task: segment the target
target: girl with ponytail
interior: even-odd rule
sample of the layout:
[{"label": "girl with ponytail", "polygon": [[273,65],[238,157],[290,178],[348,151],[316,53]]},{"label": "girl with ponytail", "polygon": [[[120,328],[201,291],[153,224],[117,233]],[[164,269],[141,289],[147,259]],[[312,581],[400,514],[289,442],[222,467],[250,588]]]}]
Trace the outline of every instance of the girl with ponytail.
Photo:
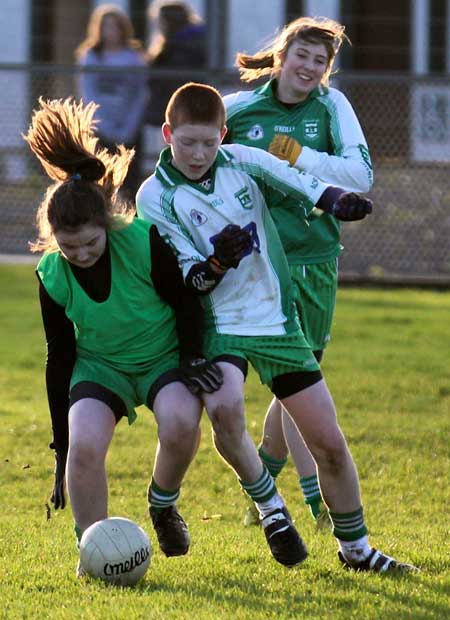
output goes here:
[{"label": "girl with ponytail", "polygon": [[[352,192],[365,193],[371,189],[373,178],[371,161],[366,140],[354,110],[343,92],[328,85],[336,57],[343,42],[349,41],[342,24],[326,17],[300,17],[286,25],[266,48],[254,54],[238,53],[236,59],[242,81],[249,82],[264,77],[269,79],[257,89],[227,95],[224,99],[227,111],[227,141],[261,148],[288,162],[300,171],[310,173],[322,181]],[[308,226],[303,222],[296,222],[286,210],[278,209],[272,212],[289,262],[297,309],[303,331],[319,362],[329,342],[336,299],[338,276],[337,260],[343,248],[340,242],[340,224],[334,216],[326,214]],[[297,468],[301,491],[318,528],[331,527],[327,509],[322,500],[315,462],[298,431],[277,400],[273,400],[267,411],[259,452],[274,477],[278,476],[287,461],[289,451]],[[248,510],[245,519],[245,523],[257,522]]]},{"label": "girl with ponytail", "polygon": [[[202,393],[216,391],[222,382],[220,370],[202,356],[202,312],[200,302],[186,289],[175,257],[152,223],[134,218],[134,210],[121,200],[118,193],[134,153],[122,146],[114,156],[100,147],[92,128],[96,104],[84,105],[71,100],[41,101],[25,139],[52,181],[39,207],[37,215],[38,239],[30,246],[33,252],[45,252],[38,263],[39,296],[47,345],[46,381],[53,436],[50,446],[55,452],[55,478],[51,500],[56,510],[66,505],[65,479],[72,509],[78,541],[88,525],[107,517],[107,483],[105,459],[117,423],[124,416],[131,425],[136,418],[135,408],[144,403],[153,411],[158,425],[159,444],[148,494],[149,510],[161,547],[166,555],[182,555],[189,549],[189,536],[186,525],[175,506],[182,480],[198,445]],[[78,563],[77,574],[82,577],[83,568]]]}]

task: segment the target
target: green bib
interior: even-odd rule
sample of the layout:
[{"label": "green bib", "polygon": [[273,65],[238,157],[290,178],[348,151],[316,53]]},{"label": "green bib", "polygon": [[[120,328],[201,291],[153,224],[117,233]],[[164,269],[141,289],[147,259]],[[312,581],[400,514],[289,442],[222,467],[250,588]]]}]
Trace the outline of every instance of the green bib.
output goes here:
[{"label": "green bib", "polygon": [[162,300],[155,290],[150,276],[151,268],[151,257],[149,235],[151,223],[136,219],[126,227],[108,232],[108,237],[111,261],[111,290],[107,299],[100,303],[91,299],[77,281],[67,260],[58,252],[46,253],[39,262],[37,271],[45,288],[54,301],[65,308],[66,315],[74,324],[78,355],[96,357],[121,370],[127,371],[137,364],[149,364],[178,346],[174,310]]}]

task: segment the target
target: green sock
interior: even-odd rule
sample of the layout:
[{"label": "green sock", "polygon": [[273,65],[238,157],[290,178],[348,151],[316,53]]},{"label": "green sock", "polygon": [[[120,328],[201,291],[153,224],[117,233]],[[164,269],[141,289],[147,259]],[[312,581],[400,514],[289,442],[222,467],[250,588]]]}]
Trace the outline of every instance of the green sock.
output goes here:
[{"label": "green sock", "polygon": [[152,477],[152,479],[148,491],[148,501],[151,508],[157,511],[162,511],[163,509],[175,504],[180,494],[180,488],[173,491],[166,490],[160,487],[159,487]]},{"label": "green sock", "polygon": [[263,472],[260,478],[256,482],[251,484],[240,481],[241,486],[254,502],[259,503],[269,501],[277,492],[277,490],[274,481],[267,468],[263,465]]},{"label": "green sock", "polygon": [[263,463],[267,468],[271,476],[275,480],[284,467],[288,460],[287,458],[280,460],[276,459],[268,454],[263,448],[260,444],[258,451],[260,457]]},{"label": "green sock", "polygon": [[367,527],[365,526],[363,513],[363,509],[362,507],[356,511],[349,513],[335,513],[330,511],[329,515],[333,525],[333,533],[336,538],[343,541],[352,541],[360,539],[368,533]]},{"label": "green sock", "polygon": [[305,502],[309,507],[313,517],[316,519],[321,511],[323,505],[317,474],[309,477],[303,477],[299,480],[301,489],[305,498]]}]

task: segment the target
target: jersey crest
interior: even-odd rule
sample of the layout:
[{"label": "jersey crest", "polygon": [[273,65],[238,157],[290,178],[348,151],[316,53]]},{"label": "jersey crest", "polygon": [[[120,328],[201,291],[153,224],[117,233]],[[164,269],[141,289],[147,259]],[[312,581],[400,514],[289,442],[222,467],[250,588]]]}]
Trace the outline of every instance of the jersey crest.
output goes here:
[{"label": "jersey crest", "polygon": [[234,194],[234,196],[238,199],[240,203],[243,208],[248,210],[253,208],[253,204],[251,195],[248,187],[244,185],[244,187]]},{"label": "jersey crest", "polygon": [[251,127],[247,133],[247,137],[251,140],[259,140],[263,139],[264,135],[264,131],[262,126],[258,124],[256,124]]},{"label": "jersey crest", "polygon": [[319,136],[319,121],[317,120],[307,120],[303,121],[303,127],[305,136],[309,139],[313,140],[318,138]]},{"label": "jersey crest", "polygon": [[193,225],[197,227],[202,225],[206,223],[208,219],[206,215],[195,209],[190,210],[190,218]]}]

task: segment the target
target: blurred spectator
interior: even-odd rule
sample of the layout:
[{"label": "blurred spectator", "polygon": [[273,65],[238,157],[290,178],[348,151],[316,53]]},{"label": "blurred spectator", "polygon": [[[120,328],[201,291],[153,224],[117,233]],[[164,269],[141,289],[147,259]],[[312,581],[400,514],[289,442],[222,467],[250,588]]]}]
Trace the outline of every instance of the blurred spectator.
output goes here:
[{"label": "blurred spectator", "polygon": [[88,24],[86,37],[75,52],[77,64],[84,67],[113,68],[122,67],[122,71],[85,71],[80,74],[80,94],[85,104],[93,101],[101,106],[95,114],[98,121],[97,132],[101,145],[115,153],[118,143],[135,149],[136,153],[125,181],[124,188],[128,198],[133,199],[141,181],[140,157],[141,153],[141,130],[148,103],[147,77],[145,72],[129,71],[129,68],[146,67],[145,53],[140,42],[134,38],[133,26],[128,16],[115,5],[105,4],[93,11]]},{"label": "blurred spectator", "polygon": [[[179,0],[159,0],[153,4],[149,11],[150,24],[154,27],[148,50],[148,56],[150,68],[161,69],[186,69],[197,70],[205,68],[207,64],[207,34],[205,25],[202,19],[187,2]],[[164,120],[165,110],[170,97],[175,90],[187,81],[192,80],[187,70],[186,77],[164,79],[154,76],[150,73],[149,81],[150,93],[150,104],[146,119],[147,123],[160,127]]]}]

